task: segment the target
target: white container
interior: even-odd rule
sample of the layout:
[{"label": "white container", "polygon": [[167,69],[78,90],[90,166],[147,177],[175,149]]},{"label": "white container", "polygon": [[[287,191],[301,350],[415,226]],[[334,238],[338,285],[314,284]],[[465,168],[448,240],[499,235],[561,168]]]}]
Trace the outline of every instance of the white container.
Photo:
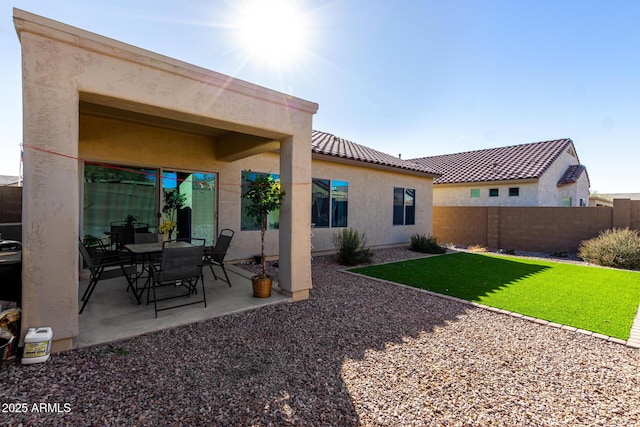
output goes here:
[{"label": "white container", "polygon": [[51,327],[43,327],[39,328],[29,328],[24,340],[24,350],[21,362],[23,364],[29,364],[45,362],[49,359],[51,344],[53,333]]}]

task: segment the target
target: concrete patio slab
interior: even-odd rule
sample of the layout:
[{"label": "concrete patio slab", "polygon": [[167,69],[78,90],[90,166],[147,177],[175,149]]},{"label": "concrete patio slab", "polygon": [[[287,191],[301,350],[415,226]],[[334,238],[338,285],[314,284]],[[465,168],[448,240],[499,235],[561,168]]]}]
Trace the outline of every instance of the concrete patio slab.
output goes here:
[{"label": "concrete patio slab", "polygon": [[[132,293],[126,291],[128,285],[123,277],[99,282],[79,321],[80,334],[73,340],[73,347],[78,348],[115,341],[147,333],[201,321],[234,313],[254,309],[262,306],[292,301],[279,292],[276,285],[270,298],[256,298],[252,296],[252,287],[250,277],[254,274],[233,265],[226,265],[232,287],[222,281],[216,281],[208,268],[203,269],[207,304],[206,308],[201,304],[186,306],[160,312],[155,319],[153,303],[146,304],[146,292],[141,298],[142,304],[138,306]],[[86,288],[88,281],[84,279],[79,286],[79,299]],[[197,290],[201,291],[200,283]]]}]

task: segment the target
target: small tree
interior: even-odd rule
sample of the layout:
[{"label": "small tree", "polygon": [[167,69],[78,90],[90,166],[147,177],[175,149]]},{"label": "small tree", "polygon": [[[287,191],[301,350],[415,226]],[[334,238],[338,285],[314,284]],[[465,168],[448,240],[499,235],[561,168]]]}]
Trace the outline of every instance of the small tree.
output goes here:
[{"label": "small tree", "polygon": [[282,200],[285,194],[280,188],[280,182],[267,174],[256,174],[255,179],[250,178],[251,171],[247,171],[244,176],[244,181],[247,182],[246,187],[246,191],[243,192],[242,197],[250,202],[246,208],[247,215],[252,218],[260,225],[261,233],[261,278],[266,278],[266,262],[264,252],[264,248],[265,234],[267,226],[268,214],[280,208],[282,204]]}]

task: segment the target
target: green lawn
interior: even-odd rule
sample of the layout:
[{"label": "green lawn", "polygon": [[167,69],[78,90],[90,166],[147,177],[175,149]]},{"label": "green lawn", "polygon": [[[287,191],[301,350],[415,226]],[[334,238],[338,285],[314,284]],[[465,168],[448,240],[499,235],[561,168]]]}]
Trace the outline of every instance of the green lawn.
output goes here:
[{"label": "green lawn", "polygon": [[636,272],[583,266],[579,265],[484,254],[466,253],[456,253],[445,255],[353,269],[349,271],[408,285],[506,310],[627,340],[640,300],[640,273]]}]

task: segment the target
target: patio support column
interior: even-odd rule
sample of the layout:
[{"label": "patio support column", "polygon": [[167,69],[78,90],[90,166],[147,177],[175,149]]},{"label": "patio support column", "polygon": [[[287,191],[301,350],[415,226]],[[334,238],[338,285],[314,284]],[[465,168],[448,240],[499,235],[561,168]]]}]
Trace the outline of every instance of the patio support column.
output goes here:
[{"label": "patio support column", "polygon": [[311,129],[309,124],[309,130],[281,142],[280,153],[280,165],[281,185],[286,194],[284,198],[280,213],[279,236],[279,286],[282,292],[296,300],[308,299],[311,286],[310,221],[311,197],[310,191],[311,173]]},{"label": "patio support column", "polygon": [[51,326],[54,334],[53,351],[59,351],[71,348],[73,337],[78,335],[78,226],[79,222],[78,139],[78,91],[60,49],[53,47],[54,43],[29,32],[20,33],[23,55],[23,111],[24,175],[22,225],[23,250],[22,255],[22,337],[28,327]]}]

